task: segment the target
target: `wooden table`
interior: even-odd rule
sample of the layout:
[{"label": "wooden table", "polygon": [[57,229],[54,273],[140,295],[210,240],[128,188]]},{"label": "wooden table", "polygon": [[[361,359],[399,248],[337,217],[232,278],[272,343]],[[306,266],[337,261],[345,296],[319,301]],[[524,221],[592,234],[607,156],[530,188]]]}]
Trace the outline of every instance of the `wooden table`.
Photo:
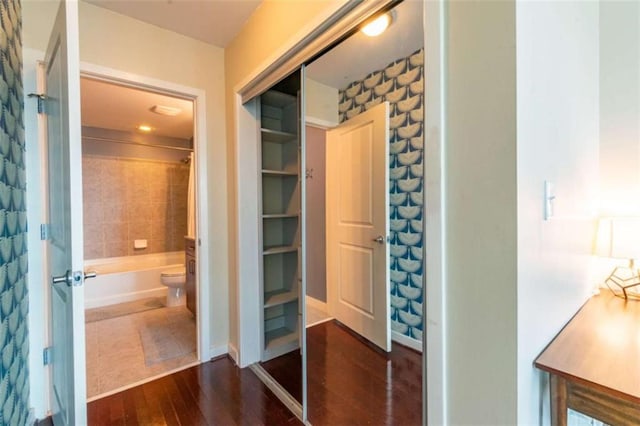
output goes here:
[{"label": "wooden table", "polygon": [[567,425],[567,409],[570,408],[611,425],[640,425],[640,301],[626,301],[613,295],[609,290],[603,290],[601,294],[590,299],[541,354],[535,361],[535,367],[550,373],[551,395],[551,425]]}]

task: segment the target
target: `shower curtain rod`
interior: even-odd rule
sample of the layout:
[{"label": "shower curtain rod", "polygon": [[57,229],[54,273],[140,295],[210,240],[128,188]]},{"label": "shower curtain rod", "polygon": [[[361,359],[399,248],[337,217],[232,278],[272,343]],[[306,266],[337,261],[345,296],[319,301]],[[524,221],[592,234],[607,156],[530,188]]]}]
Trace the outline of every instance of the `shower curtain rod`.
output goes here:
[{"label": "shower curtain rod", "polygon": [[178,147],[172,146],[155,144],[151,144],[125,140],[108,138],[97,137],[89,136],[82,136],[83,140],[84,139],[99,141],[111,142],[123,144],[134,145],[145,147],[154,148],[158,148],[175,150],[187,152],[193,152],[193,149],[189,148]]}]

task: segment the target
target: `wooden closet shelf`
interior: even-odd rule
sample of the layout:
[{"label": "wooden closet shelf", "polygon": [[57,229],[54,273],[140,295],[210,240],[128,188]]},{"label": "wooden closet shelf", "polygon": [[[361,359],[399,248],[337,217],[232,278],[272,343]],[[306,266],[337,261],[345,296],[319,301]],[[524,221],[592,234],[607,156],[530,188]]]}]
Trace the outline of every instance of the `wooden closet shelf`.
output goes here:
[{"label": "wooden closet shelf", "polygon": [[277,176],[298,176],[298,172],[296,171],[273,170],[271,170],[273,169],[262,169],[262,174],[264,175]]},{"label": "wooden closet shelf", "polygon": [[280,290],[268,292],[264,293],[264,308],[267,308],[275,306],[284,304],[298,299],[298,288],[290,290]]},{"label": "wooden closet shelf", "polygon": [[294,252],[298,250],[298,246],[277,246],[273,247],[265,247],[263,251],[263,255],[270,255],[277,254],[281,253]]},{"label": "wooden closet shelf", "polygon": [[293,133],[285,132],[264,128],[261,129],[262,139],[263,142],[282,143],[286,143],[292,141],[297,141],[297,135]]}]

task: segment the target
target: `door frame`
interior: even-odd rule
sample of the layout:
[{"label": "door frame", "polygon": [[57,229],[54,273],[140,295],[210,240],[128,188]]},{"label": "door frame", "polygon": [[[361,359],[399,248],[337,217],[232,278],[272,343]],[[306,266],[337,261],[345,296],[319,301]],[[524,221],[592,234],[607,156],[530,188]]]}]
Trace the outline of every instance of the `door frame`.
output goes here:
[{"label": "door frame", "polygon": [[[46,116],[38,113],[35,98],[30,103],[27,97],[24,108],[25,124],[25,138],[38,143],[27,150],[25,157],[29,187],[26,195],[27,209],[27,217],[30,229],[28,233],[28,248],[29,274],[41,283],[36,292],[31,285],[35,280],[31,279],[29,289],[29,338],[30,342],[29,361],[30,404],[34,409],[34,417],[44,418],[52,405],[51,394],[51,369],[43,366],[42,356],[43,350],[51,345],[50,326],[51,321],[49,271],[45,261],[48,248],[47,241],[41,240],[39,232],[34,232],[35,227],[42,223],[47,223],[48,209],[46,202],[48,198],[48,189],[45,178],[48,174]],[[24,93],[43,93],[45,85],[44,52],[25,49],[23,53]]]},{"label": "door frame", "polygon": [[[200,244],[198,248],[197,277],[198,299],[197,333],[198,337],[197,352],[198,362],[205,362],[214,357],[222,354],[222,348],[211,348],[211,311],[210,250],[207,237],[210,229],[208,213],[207,179],[206,106],[204,90],[122,71],[80,61],[80,76],[93,78],[128,86],[186,98],[194,101],[194,147],[196,166],[196,223]],[[30,353],[30,367],[32,372],[43,371],[42,377],[38,381],[43,391],[37,395],[32,394],[35,415],[39,418],[45,416],[52,404],[50,390],[52,383],[50,369],[42,365],[41,349],[50,345],[50,335],[51,313],[49,309],[50,299],[47,271],[43,261],[46,255],[46,241],[40,241],[40,234],[32,231],[28,238],[29,247],[30,275],[43,278],[43,292],[41,296],[30,301],[30,310],[37,312],[43,309],[40,323],[30,314],[30,330],[42,336],[42,340]],[[26,128],[24,132],[38,142],[38,150],[32,150],[25,158],[30,168],[27,172],[31,182],[36,183],[27,194],[27,200],[33,208],[28,214],[29,223],[46,223],[46,209],[43,192],[47,188],[46,175],[46,160],[41,151],[47,146],[42,124],[46,117],[35,113],[35,104],[26,103],[25,108],[30,118],[25,117]],[[26,71],[35,73],[35,77],[26,77],[29,84],[41,89],[41,51],[27,49],[26,61],[32,59],[37,61],[33,66],[25,67]],[[25,84],[25,93],[29,90]],[[33,125],[37,122],[37,128]]]},{"label": "door frame", "polygon": [[[256,157],[251,148],[258,144],[256,109],[243,104],[264,89],[345,35],[368,17],[394,3],[394,0],[379,0],[357,4],[352,0],[335,6],[331,13],[319,16],[305,27],[305,31],[297,34],[249,73],[247,78],[233,88],[232,107],[235,117],[234,127],[227,130],[235,133],[232,157],[234,162],[236,196],[234,202],[236,235],[234,275],[237,279],[236,296],[236,317],[230,320],[237,325],[237,347],[230,341],[229,352],[241,367],[250,364],[256,350],[251,343],[251,337],[258,325],[252,301],[256,272],[247,267],[253,259],[252,248],[256,243],[252,231],[257,225],[247,221],[247,210],[254,209],[250,202],[257,199],[257,173],[246,168],[247,157]],[[447,6],[445,0],[425,1],[423,18],[425,59],[424,75],[425,83],[425,136],[424,217],[426,282],[424,288],[428,296],[423,304],[424,331],[423,348],[423,424],[447,424],[446,340],[445,243],[446,184],[444,174],[446,107],[445,103],[447,58],[446,53],[446,24]]]},{"label": "door frame", "polygon": [[191,100],[194,106],[194,151],[196,171],[196,226],[197,234],[196,242],[198,255],[196,265],[196,284],[198,299],[196,322],[197,322],[197,357],[199,362],[204,362],[216,355],[211,353],[210,300],[210,268],[208,239],[202,237],[209,234],[207,183],[207,164],[206,113],[205,90],[148,77],[80,61],[80,78],[85,77],[123,86]]}]

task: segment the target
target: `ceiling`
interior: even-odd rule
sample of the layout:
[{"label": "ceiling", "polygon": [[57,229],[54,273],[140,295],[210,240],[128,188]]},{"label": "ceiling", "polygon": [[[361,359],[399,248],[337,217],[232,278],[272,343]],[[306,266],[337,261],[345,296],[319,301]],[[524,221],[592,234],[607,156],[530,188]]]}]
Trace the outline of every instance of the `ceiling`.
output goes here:
[{"label": "ceiling", "polygon": [[[358,32],[309,66],[307,70],[309,76],[315,80],[332,87],[342,89],[350,82],[364,78],[370,72],[383,68],[396,59],[406,56],[423,46],[423,0],[405,0],[396,7],[396,18],[392,25],[380,36],[372,38]],[[250,16],[260,4],[261,0],[85,0],[90,3],[189,37],[224,48],[239,32]]]},{"label": "ceiling", "polygon": [[394,8],[395,14],[395,20],[382,35],[375,37],[369,37],[359,31],[309,65],[306,70],[307,77],[331,87],[338,89],[343,89],[350,83],[364,78],[368,74],[374,71],[382,69],[395,60],[407,56],[420,48],[424,45],[423,26],[423,0],[406,0]]},{"label": "ceiling", "polygon": [[261,0],[104,0],[85,0],[90,3],[139,20],[216,46],[225,47],[237,34],[254,11],[260,5]]},{"label": "ceiling", "polygon": [[[395,19],[391,26],[379,37],[370,37],[358,32],[307,66],[307,76],[321,83],[339,89],[346,87],[350,82],[362,79],[371,72],[383,68],[395,60],[408,55],[423,46],[423,0],[405,0],[395,8]],[[235,37],[249,17],[262,1],[256,0],[85,0],[91,3],[131,17],[223,48]],[[110,85],[99,81],[82,79],[82,107],[83,125],[129,131],[145,121],[156,129],[158,135],[187,138],[192,136],[192,111],[191,102],[129,88]],[[148,109],[157,104],[172,106],[178,103],[186,113],[173,118],[154,114]]]},{"label": "ceiling", "polygon": [[[150,134],[186,139],[193,137],[193,102],[191,101],[113,84],[86,78],[81,78],[81,108],[82,126],[94,127],[131,132],[136,132],[137,126],[143,124],[151,126],[153,130]],[[156,114],[149,109],[155,105],[159,105],[173,107],[181,109],[180,113],[173,117]]]}]

